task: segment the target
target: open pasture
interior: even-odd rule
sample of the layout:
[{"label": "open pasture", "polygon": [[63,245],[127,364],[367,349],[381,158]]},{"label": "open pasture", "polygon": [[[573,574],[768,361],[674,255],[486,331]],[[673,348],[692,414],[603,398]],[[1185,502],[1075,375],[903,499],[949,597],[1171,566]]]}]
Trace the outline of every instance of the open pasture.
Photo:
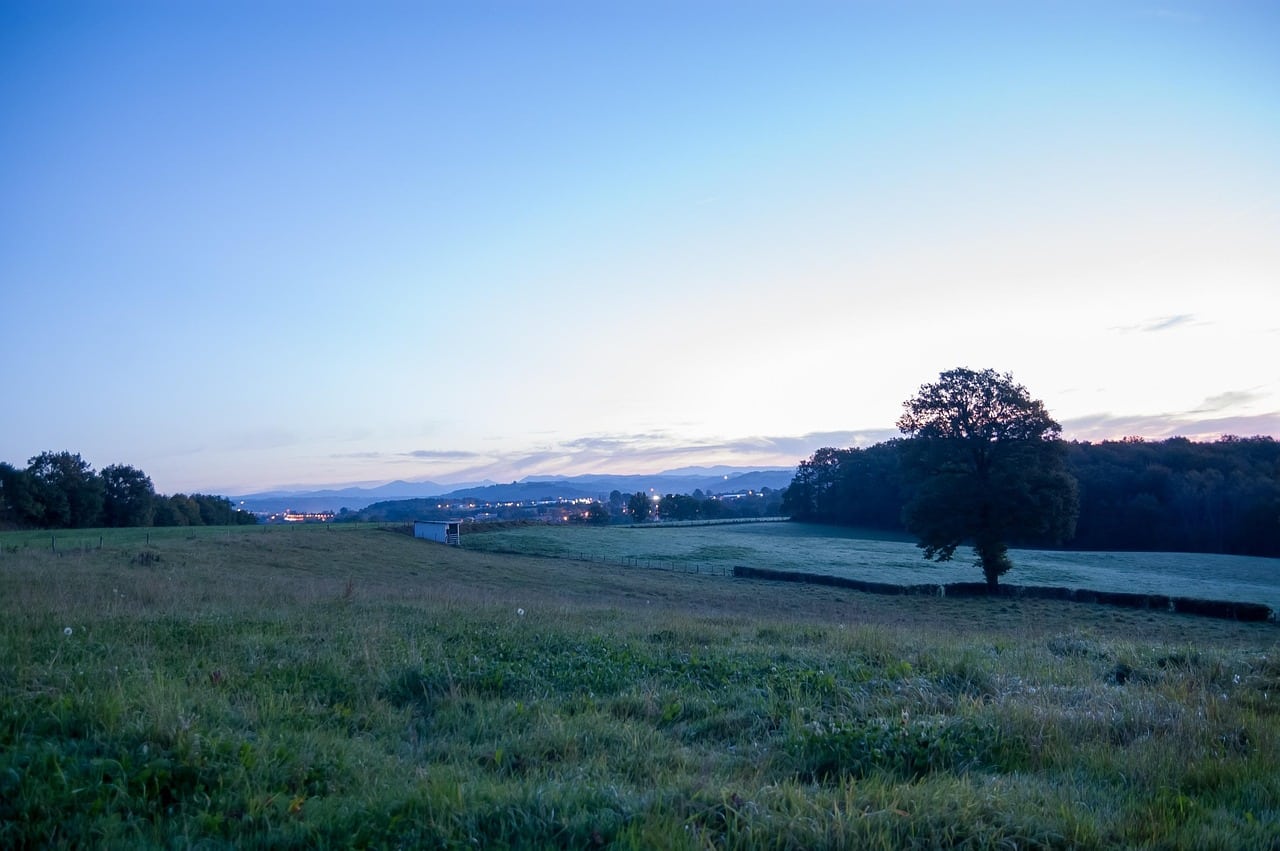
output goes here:
[{"label": "open pasture", "polygon": [[1276,627],[1045,601],[918,598],[461,550],[378,530],[311,528],[238,529],[221,535],[163,538],[146,546],[105,533],[103,547],[63,552],[0,540],[0,847],[203,847],[934,848],[1275,847],[1280,830],[1280,634]]},{"label": "open pasture", "polygon": [[[594,558],[617,563],[637,563],[702,569],[708,572],[731,572],[734,565],[829,574],[900,585],[983,581],[966,547],[958,550],[951,563],[926,562],[911,539],[873,532],[809,524],[768,522],[726,525],[609,527],[528,526],[464,536],[463,545],[468,548],[541,555]],[[1280,613],[1280,559],[1185,553],[1081,552],[1015,549],[1010,552],[1015,568],[1001,580],[1010,584],[1057,586],[1261,603]]]}]

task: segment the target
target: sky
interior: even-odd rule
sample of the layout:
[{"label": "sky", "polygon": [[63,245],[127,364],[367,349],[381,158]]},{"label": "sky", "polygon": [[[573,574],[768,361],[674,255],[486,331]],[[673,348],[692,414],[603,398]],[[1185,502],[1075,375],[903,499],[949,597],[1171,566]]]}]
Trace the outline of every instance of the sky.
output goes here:
[{"label": "sky", "polygon": [[1008,372],[1046,405],[1069,439],[1280,434],[1280,4],[1226,0],[983,2],[616,0],[609,2],[0,2],[0,459],[19,466],[43,450],[78,452],[96,468],[123,462],[149,473],[158,491],[223,493],[400,479],[454,482],[584,473],[642,473],[693,465],[792,466],[821,446],[867,445],[893,436],[904,399],[955,366]]}]

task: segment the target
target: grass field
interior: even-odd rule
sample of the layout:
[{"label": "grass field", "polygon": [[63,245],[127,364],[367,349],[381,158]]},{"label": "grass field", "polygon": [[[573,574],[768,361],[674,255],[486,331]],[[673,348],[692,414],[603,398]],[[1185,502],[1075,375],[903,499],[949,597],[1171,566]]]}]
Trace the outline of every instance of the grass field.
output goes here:
[{"label": "grass field", "polygon": [[[615,562],[699,567],[707,572],[731,571],[734,565],[824,573],[893,584],[976,582],[983,580],[967,549],[959,550],[951,563],[926,562],[910,538],[858,530],[791,522],[689,527],[578,527],[535,525],[467,536],[463,543],[468,548],[544,555],[581,556]],[[1002,579],[1007,583],[1121,591],[1260,603],[1280,612],[1280,559],[1206,554],[1091,552],[1011,550],[1014,569]]]},{"label": "grass field", "polygon": [[376,529],[248,528],[143,541],[104,532],[102,545],[62,552],[0,534],[0,847],[163,847],[1068,848],[1267,848],[1280,846],[1280,634],[1277,627],[1046,601],[885,597],[836,589],[459,550]]}]

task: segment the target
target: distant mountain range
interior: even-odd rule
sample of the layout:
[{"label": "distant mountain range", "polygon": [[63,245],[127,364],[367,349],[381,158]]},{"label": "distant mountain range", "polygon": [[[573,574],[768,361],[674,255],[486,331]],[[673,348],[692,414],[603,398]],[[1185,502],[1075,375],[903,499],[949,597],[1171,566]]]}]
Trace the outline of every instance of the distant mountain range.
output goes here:
[{"label": "distant mountain range", "polygon": [[566,498],[607,498],[610,491],[617,490],[625,494],[652,490],[659,493],[691,493],[697,489],[709,494],[733,493],[753,490],[786,488],[794,475],[794,468],[767,467],[763,468],[716,466],[712,467],[686,467],[649,475],[622,475],[590,474],[574,476],[536,476],[505,484],[482,482],[445,484],[429,481],[414,482],[396,481],[374,487],[348,487],[331,489],[266,491],[230,497],[238,507],[257,513],[339,511],[343,508],[357,510],[382,501],[428,497],[471,498],[490,502]]},{"label": "distant mountain range", "polygon": [[[338,511],[344,508],[357,510],[379,501],[407,498],[438,496],[458,487],[458,484],[443,484],[431,481],[412,482],[397,480],[382,485],[371,487],[350,486],[341,488],[309,490],[274,490],[229,497],[237,506],[252,512],[271,513],[286,511],[311,512]],[[494,483],[487,481],[461,485],[465,487],[481,487]]]}]

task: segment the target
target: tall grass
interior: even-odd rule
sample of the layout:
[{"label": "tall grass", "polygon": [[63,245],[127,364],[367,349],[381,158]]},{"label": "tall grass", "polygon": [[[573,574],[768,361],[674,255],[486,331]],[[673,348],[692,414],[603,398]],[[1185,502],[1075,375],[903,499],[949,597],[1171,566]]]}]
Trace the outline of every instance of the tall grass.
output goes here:
[{"label": "tall grass", "polygon": [[1275,627],[1027,601],[895,599],[841,591],[460,551],[383,532],[249,529],[221,536],[115,541],[62,555],[10,544],[0,558],[0,847],[540,847],[697,848],[946,847],[1270,847],[1280,838],[1279,646]]}]

